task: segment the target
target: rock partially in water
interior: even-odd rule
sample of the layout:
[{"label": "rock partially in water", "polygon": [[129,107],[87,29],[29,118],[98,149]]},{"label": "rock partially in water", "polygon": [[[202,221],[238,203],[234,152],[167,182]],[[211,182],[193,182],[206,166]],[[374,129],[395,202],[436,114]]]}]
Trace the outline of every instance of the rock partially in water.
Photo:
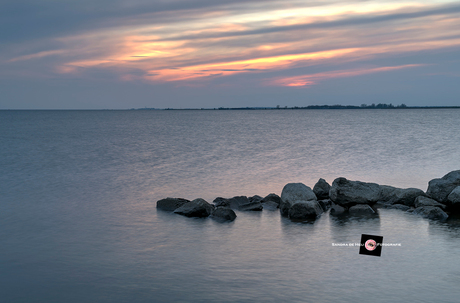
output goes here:
[{"label": "rock partially in water", "polygon": [[319,200],[318,202],[324,212],[331,208],[332,204],[332,201],[330,199],[327,199],[323,200]]},{"label": "rock partially in water", "polygon": [[260,201],[253,201],[251,202],[248,197],[244,196],[235,196],[235,197],[228,199],[230,208],[242,211],[260,211],[264,208],[263,207]]},{"label": "rock partially in water", "polygon": [[267,201],[269,202],[262,203],[263,207],[264,210],[273,211],[274,211],[278,210],[279,206],[279,204],[276,204],[278,203],[271,201]]},{"label": "rock partially in water", "polygon": [[414,206],[417,208],[425,206],[432,206],[439,207],[444,210],[446,207],[445,205],[438,202],[430,198],[422,196],[420,196],[416,198]]},{"label": "rock partially in water", "polygon": [[415,209],[412,213],[415,214],[420,215],[425,218],[436,220],[444,221],[447,220],[448,216],[441,208],[434,206],[423,206]]},{"label": "rock partially in water", "polygon": [[456,170],[458,171],[453,171],[438,179],[434,179],[429,182],[428,188],[426,194],[433,199],[439,202],[444,203],[448,203],[448,197],[451,192],[458,186],[460,186],[460,170]]},{"label": "rock partially in water", "polygon": [[233,221],[235,220],[237,216],[233,210],[229,208],[225,207],[217,207],[213,212],[211,216],[211,218],[212,218],[218,221]]},{"label": "rock partially in water", "polygon": [[387,204],[403,204],[407,206],[414,206],[415,199],[420,196],[427,196],[421,189],[414,188],[410,188],[404,189],[385,185],[381,185],[380,188],[381,189],[379,202],[381,201]]},{"label": "rock partially in water", "polygon": [[412,208],[406,205],[400,204],[394,204],[387,208],[392,209],[396,209],[404,211],[407,211]]},{"label": "rock partially in water", "polygon": [[330,214],[333,215],[340,215],[345,213],[346,211],[347,213],[347,209],[339,205],[333,203],[331,207]]},{"label": "rock partially in water", "polygon": [[281,198],[277,195],[273,193],[271,193],[265,197],[261,200],[261,203],[273,202],[277,204],[279,208],[279,206],[281,202]]},{"label": "rock partially in water", "polygon": [[203,199],[199,198],[183,205],[175,210],[174,209],[174,213],[175,213],[189,217],[207,217],[213,213],[214,209],[214,205],[210,204]]},{"label": "rock partially in water", "polygon": [[294,203],[298,201],[304,201],[317,200],[316,196],[310,187],[307,186],[302,183],[290,183],[285,185],[282,191],[281,197],[280,210],[281,215],[285,216],[289,216],[289,210]]},{"label": "rock partially in water", "polygon": [[329,199],[329,193],[331,186],[322,178],[320,178],[313,188],[313,191],[317,197],[318,201],[319,200]]},{"label": "rock partially in water", "polygon": [[315,219],[323,213],[323,211],[317,201],[313,200],[309,201],[297,201],[290,207],[288,215],[291,220],[302,220]]},{"label": "rock partially in water", "polygon": [[330,190],[330,197],[333,202],[342,206],[349,207],[358,204],[373,204],[379,201],[380,195],[380,186],[375,183],[369,183],[358,181],[350,181],[345,178],[341,177],[334,180]]},{"label": "rock partially in water", "polygon": [[228,199],[221,197],[216,197],[213,202],[216,207],[230,207],[230,203],[229,199]]},{"label": "rock partially in water", "polygon": [[348,212],[352,215],[371,215],[376,213],[376,212],[373,208],[366,204],[359,204],[349,208]]},{"label": "rock partially in water", "polygon": [[182,206],[185,204],[190,202],[191,201],[186,199],[180,198],[174,198],[168,197],[164,199],[162,199],[157,201],[156,207],[159,209],[166,211],[173,211]]},{"label": "rock partially in water", "polygon": [[460,212],[460,186],[458,186],[450,193],[447,199],[448,203],[451,207],[452,210],[457,213]]}]

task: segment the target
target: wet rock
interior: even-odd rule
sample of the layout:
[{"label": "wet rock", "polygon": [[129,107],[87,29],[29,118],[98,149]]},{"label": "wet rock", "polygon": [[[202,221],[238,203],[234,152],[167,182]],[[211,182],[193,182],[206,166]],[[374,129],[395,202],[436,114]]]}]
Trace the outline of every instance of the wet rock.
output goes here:
[{"label": "wet rock", "polygon": [[366,204],[359,204],[349,208],[348,212],[352,215],[368,215],[375,214],[376,212],[373,208]]},{"label": "wet rock", "polygon": [[345,178],[341,177],[334,180],[330,190],[330,199],[335,203],[347,207],[352,206],[358,204],[373,204],[379,201],[380,195],[380,186],[375,183],[369,183],[358,181],[350,181]]},{"label": "wet rock", "polygon": [[273,193],[270,193],[270,194],[263,198],[261,202],[262,203],[273,202],[279,205],[280,205],[281,201],[281,197]]},{"label": "wet rock", "polygon": [[322,200],[318,201],[319,204],[324,212],[331,208],[332,205],[332,201],[329,199],[324,199],[326,200]]},{"label": "wet rock", "polygon": [[320,206],[317,201],[312,200],[310,201],[297,201],[293,204],[292,205],[289,210],[289,218],[293,220],[300,220],[315,219],[323,213],[323,212]]},{"label": "wet rock", "polygon": [[321,200],[328,199],[329,197],[329,192],[331,187],[324,179],[320,178],[313,188],[313,191],[317,197],[317,199]]},{"label": "wet rock", "polygon": [[281,197],[280,210],[281,215],[288,216],[289,210],[293,204],[297,201],[303,201],[318,200],[311,188],[301,183],[290,183],[285,185],[282,191]]},{"label": "wet rock", "polygon": [[333,215],[339,215],[344,213],[348,210],[347,209],[339,205],[333,203],[331,207],[330,214]]},{"label": "wet rock", "polygon": [[412,213],[415,214],[420,215],[425,218],[436,220],[445,221],[448,217],[448,216],[441,208],[433,206],[423,206],[415,209]]},{"label": "wet rock", "polygon": [[447,199],[448,203],[455,212],[460,212],[460,186],[458,186],[449,194]]},{"label": "wet rock", "polygon": [[211,218],[212,218],[218,221],[233,221],[235,220],[237,216],[233,210],[229,208],[225,207],[217,207],[213,212],[211,216]]},{"label": "wet rock", "polygon": [[382,185],[380,187],[381,192],[380,193],[380,197],[379,201],[385,202],[387,204],[403,204],[409,206],[413,206],[417,197],[422,196],[427,196],[421,189],[414,188],[410,188],[404,189],[390,186]]},{"label": "wet rock", "polygon": [[260,211],[264,208],[263,207],[260,201],[253,201],[251,202],[248,197],[244,196],[235,196],[235,197],[228,199],[230,208],[235,209],[241,211]]},{"label": "wet rock", "polygon": [[270,211],[274,211],[278,210],[279,206],[279,204],[276,204],[278,203],[271,201],[267,201],[269,202],[262,203],[263,209],[266,210]]},{"label": "wet rock", "polygon": [[182,206],[185,204],[190,202],[191,201],[186,199],[180,198],[175,198],[167,197],[169,198],[162,199],[157,201],[157,203],[156,207],[159,209],[167,211],[173,211]]},{"label": "wet rock", "polygon": [[229,199],[224,198],[220,197],[217,197],[213,202],[216,207],[230,207],[230,203]]},{"label": "wet rock", "polygon": [[444,203],[448,203],[448,197],[451,192],[458,186],[460,186],[460,170],[456,170],[458,171],[453,171],[438,179],[434,179],[429,182],[428,188],[426,194],[431,198],[439,202]]},{"label": "wet rock", "polygon": [[425,206],[432,206],[439,207],[444,210],[446,207],[446,206],[430,198],[422,196],[420,196],[416,198],[414,206],[417,208]]},{"label": "wet rock", "polygon": [[175,210],[174,209],[174,213],[175,213],[189,217],[207,217],[212,214],[212,213],[214,209],[214,205],[210,204],[203,199],[199,198],[183,205]]}]

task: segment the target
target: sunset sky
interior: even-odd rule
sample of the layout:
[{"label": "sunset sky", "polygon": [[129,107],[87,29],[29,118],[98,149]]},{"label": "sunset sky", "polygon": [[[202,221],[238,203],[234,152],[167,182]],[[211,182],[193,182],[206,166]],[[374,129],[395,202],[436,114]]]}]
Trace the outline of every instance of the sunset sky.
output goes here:
[{"label": "sunset sky", "polygon": [[330,104],[355,105],[377,103],[405,104],[414,106],[437,105],[460,105],[460,1],[380,1],[212,0],[78,0],[3,0],[0,4],[0,109],[117,109],[150,107],[159,108],[197,108],[263,106],[300,106]]}]

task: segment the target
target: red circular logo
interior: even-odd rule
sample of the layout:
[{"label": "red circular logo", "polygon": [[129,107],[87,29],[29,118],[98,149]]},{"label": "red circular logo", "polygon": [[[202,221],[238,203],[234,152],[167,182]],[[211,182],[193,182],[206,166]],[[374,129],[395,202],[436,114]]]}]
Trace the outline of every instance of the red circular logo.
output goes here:
[{"label": "red circular logo", "polygon": [[376,249],[377,245],[376,241],[371,239],[370,239],[365,242],[365,247],[368,251],[372,251]]}]

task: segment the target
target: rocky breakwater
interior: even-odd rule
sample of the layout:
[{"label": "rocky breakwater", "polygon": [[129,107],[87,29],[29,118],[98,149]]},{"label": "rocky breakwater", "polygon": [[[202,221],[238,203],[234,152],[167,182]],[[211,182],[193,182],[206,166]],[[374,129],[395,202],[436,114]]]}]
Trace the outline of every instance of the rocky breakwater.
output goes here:
[{"label": "rocky breakwater", "polygon": [[330,186],[324,179],[320,179],[312,189],[302,183],[287,183],[282,190],[281,197],[275,194],[270,194],[263,198],[257,195],[251,197],[237,196],[230,198],[218,197],[211,203],[199,198],[192,201],[180,198],[168,198],[157,201],[157,208],[189,217],[210,217],[220,221],[233,221],[237,217],[235,211],[262,211],[263,209],[271,211],[279,209],[282,216],[287,217],[294,221],[308,221],[315,220],[331,208],[330,214],[336,216],[345,215],[360,216],[377,214],[377,208],[389,208],[402,210],[434,220],[446,220],[451,215],[460,214],[460,170],[450,172],[441,178],[429,181],[428,188],[426,192],[416,188],[399,188],[391,186],[359,181],[352,181],[342,177],[336,178]]}]

